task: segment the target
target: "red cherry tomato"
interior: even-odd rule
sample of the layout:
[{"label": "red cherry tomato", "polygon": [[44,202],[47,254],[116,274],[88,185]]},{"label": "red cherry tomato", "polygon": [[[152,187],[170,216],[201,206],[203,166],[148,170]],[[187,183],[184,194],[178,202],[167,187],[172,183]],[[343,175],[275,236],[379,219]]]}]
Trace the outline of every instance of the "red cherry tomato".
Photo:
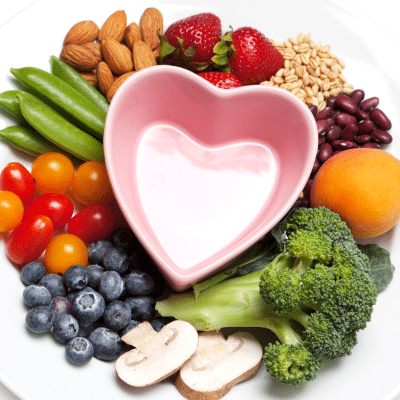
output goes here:
[{"label": "red cherry tomato", "polygon": [[85,207],[74,216],[68,223],[68,233],[78,236],[80,238],[85,242],[92,242],[104,239],[110,236],[112,232],[116,229],[117,223],[117,215],[113,208],[105,204],[94,204]]},{"label": "red cherry tomato", "polygon": [[12,192],[19,196],[24,206],[26,206],[29,202],[33,200],[35,193],[35,183],[33,178],[30,172],[21,164],[17,162],[13,162],[6,165],[6,166],[2,171],[0,175],[0,190],[3,190]]},{"label": "red cherry tomato", "polygon": [[53,224],[54,231],[62,230],[71,218],[74,210],[74,206],[71,200],[66,195],[59,193],[47,193],[37,197],[26,207],[23,218],[23,221],[34,216],[41,215],[45,215],[50,218]]},{"label": "red cherry tomato", "polygon": [[6,254],[11,261],[16,264],[22,266],[29,262],[37,260],[47,247],[51,240],[54,232],[53,225],[50,219],[46,216],[42,215],[38,215],[23,222],[12,231],[6,242]]}]

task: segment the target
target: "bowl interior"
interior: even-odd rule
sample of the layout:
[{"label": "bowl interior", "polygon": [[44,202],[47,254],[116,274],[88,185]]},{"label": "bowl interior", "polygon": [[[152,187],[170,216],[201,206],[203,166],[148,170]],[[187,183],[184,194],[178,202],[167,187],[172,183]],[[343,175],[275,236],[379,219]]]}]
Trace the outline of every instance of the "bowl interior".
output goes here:
[{"label": "bowl interior", "polygon": [[[111,103],[106,122],[104,141],[107,168],[117,200],[132,229],[175,287],[203,278],[245,250],[259,239],[279,221],[296,201],[310,174],[318,146],[315,121],[307,106],[290,93],[282,89],[260,85],[229,90],[219,89],[189,71],[172,66],[156,66],[137,72],[122,85]],[[211,177],[215,177],[214,186],[207,186]],[[203,222],[209,218],[209,225]]]}]

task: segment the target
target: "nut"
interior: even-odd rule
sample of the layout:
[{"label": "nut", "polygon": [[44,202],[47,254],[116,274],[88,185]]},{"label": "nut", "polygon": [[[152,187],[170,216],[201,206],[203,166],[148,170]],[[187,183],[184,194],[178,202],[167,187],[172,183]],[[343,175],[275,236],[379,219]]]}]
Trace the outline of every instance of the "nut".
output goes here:
[{"label": "nut", "polygon": [[100,29],[98,36],[100,42],[107,38],[112,38],[119,42],[123,39],[124,34],[127,24],[127,16],[124,10],[119,10],[110,15],[104,23]]},{"label": "nut", "polygon": [[137,71],[148,67],[157,65],[156,59],[149,45],[144,42],[140,40],[135,42],[133,48],[133,61],[136,72]]},{"label": "nut", "polygon": [[161,13],[158,9],[152,7],[146,9],[143,13],[140,20],[140,27],[142,39],[152,50],[156,49],[160,43],[158,33],[161,35],[163,32],[163,17]]},{"label": "nut", "polygon": [[78,71],[82,72],[86,72],[91,71],[97,67],[98,61],[96,57],[93,52],[79,45],[74,44],[70,44],[63,47],[63,48],[60,54],[60,59],[71,66]]},{"label": "nut", "polygon": [[127,26],[125,30],[124,37],[127,47],[132,50],[134,42],[135,42],[142,39],[140,28],[134,21]]},{"label": "nut", "polygon": [[63,45],[75,44],[80,45],[87,43],[92,42],[98,37],[99,29],[95,22],[88,20],[82,21],[75,24],[69,31],[66,36],[64,40]]},{"label": "nut", "polygon": [[102,53],[104,60],[108,65],[112,72],[116,74],[121,75],[128,72],[133,70],[133,63],[131,53],[129,49],[124,45],[120,43],[116,40],[111,38],[107,38],[102,41],[101,48]]},{"label": "nut", "polygon": [[102,61],[98,64],[97,71],[97,80],[98,86],[101,92],[105,95],[106,95],[114,81],[114,77],[111,70],[107,64],[107,63]]},{"label": "nut", "polygon": [[118,89],[122,84],[125,80],[135,73],[135,71],[131,71],[120,76],[114,80],[107,93],[106,97],[109,102],[111,102],[112,99]]},{"label": "nut", "polygon": [[80,75],[88,81],[92,86],[96,87],[98,82],[97,75],[96,73],[80,73]]},{"label": "nut", "polygon": [[102,54],[101,51],[101,47],[100,43],[94,42],[89,42],[91,43],[86,43],[81,46],[86,49],[91,51],[96,57],[98,61],[99,62],[103,60]]}]

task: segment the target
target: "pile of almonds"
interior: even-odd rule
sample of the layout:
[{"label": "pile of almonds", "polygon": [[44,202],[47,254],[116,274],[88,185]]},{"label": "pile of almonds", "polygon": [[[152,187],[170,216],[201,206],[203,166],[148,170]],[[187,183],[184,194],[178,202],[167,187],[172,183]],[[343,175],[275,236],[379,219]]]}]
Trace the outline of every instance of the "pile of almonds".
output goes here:
[{"label": "pile of almonds", "polygon": [[141,16],[139,24],[133,22],[128,25],[126,11],[118,10],[109,16],[100,28],[95,22],[88,20],[76,23],[68,32],[63,43],[60,59],[71,66],[93,85],[99,89],[106,97],[109,102],[119,87],[127,77],[144,68],[156,65],[156,58],[159,53],[160,44],[158,34],[163,34],[163,16],[158,9],[152,7],[146,9]]}]

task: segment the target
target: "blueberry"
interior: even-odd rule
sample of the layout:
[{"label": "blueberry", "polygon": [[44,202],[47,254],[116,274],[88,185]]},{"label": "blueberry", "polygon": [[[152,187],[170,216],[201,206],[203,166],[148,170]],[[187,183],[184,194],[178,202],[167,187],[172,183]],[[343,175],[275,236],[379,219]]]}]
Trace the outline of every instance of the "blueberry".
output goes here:
[{"label": "blueberry", "polygon": [[56,319],[55,313],[50,307],[46,306],[37,306],[39,307],[32,308],[26,315],[25,321],[28,328],[33,332],[38,333],[42,333],[50,331]]},{"label": "blueberry", "polygon": [[111,238],[111,242],[117,247],[124,249],[127,253],[131,253],[135,250],[141,247],[140,243],[130,228],[122,227],[113,232]]},{"label": "blueberry", "polygon": [[91,360],[94,354],[94,349],[92,343],[87,339],[83,337],[76,337],[71,340],[67,343],[65,350],[65,355],[68,360],[72,363],[77,365],[81,365]]},{"label": "blueberry", "polygon": [[89,284],[89,272],[85,266],[79,265],[73,265],[68,268],[65,272],[63,278],[64,285],[70,289],[76,289],[81,290]]},{"label": "blueberry", "polygon": [[106,271],[101,274],[100,278],[99,287],[99,292],[107,301],[111,301],[116,300],[120,297],[124,290],[124,282],[121,276],[115,271]]},{"label": "blueberry", "polygon": [[121,354],[122,350],[122,342],[119,335],[115,332],[107,328],[103,327],[98,327],[90,334],[89,339],[93,346],[94,350],[94,355],[97,359],[108,361],[116,359]]},{"label": "blueberry", "polygon": [[78,322],[75,317],[70,314],[63,314],[58,317],[55,321],[53,325],[53,334],[56,339],[62,343],[67,343],[78,335],[79,330],[79,326]]},{"label": "blueberry", "polygon": [[48,274],[42,278],[38,283],[46,287],[50,292],[52,296],[52,298],[55,297],[65,297],[67,293],[67,290],[63,282],[63,277],[57,274]]},{"label": "blueberry", "polygon": [[88,338],[92,331],[96,328],[95,323],[85,323],[79,322],[79,331],[78,336],[81,337]]},{"label": "blueberry", "polygon": [[114,247],[112,243],[110,241],[104,240],[99,240],[101,241],[92,242],[88,247],[88,260],[90,264],[102,264],[105,255],[107,251]]},{"label": "blueberry", "polygon": [[173,318],[167,317],[158,317],[151,320],[150,323],[155,331],[158,332],[166,325],[172,321],[173,321]]},{"label": "blueberry", "polygon": [[71,313],[77,318],[79,322],[85,323],[89,323],[94,322],[100,319],[104,313],[105,307],[105,301],[103,297],[97,292],[93,289],[89,288],[86,288],[76,294],[72,301],[71,306]]},{"label": "blueberry", "polygon": [[33,284],[26,287],[23,292],[23,299],[26,305],[30,307],[44,306],[48,306],[51,301],[51,293],[45,286]]},{"label": "blueberry", "polygon": [[107,327],[113,330],[117,331],[123,328],[128,325],[131,320],[131,309],[128,304],[124,303],[124,301],[116,300],[109,303],[106,307],[104,314],[104,321]]},{"label": "blueberry", "polygon": [[71,308],[71,304],[69,300],[67,298],[63,297],[54,297],[51,301],[49,306],[51,307],[56,314],[56,318],[63,314],[67,314],[70,312]]},{"label": "blueberry", "polygon": [[22,269],[20,274],[20,278],[25,285],[29,285],[38,283],[43,277],[47,274],[45,266],[40,262],[38,261],[33,261],[29,263],[24,265]]},{"label": "blueberry", "polygon": [[155,303],[154,299],[149,296],[138,296],[134,297],[130,297],[124,301],[131,309],[132,319],[140,321],[146,321],[150,320],[153,315],[155,311]]},{"label": "blueberry", "polygon": [[127,326],[123,328],[120,332],[120,336],[122,337],[123,336],[131,330],[140,324],[140,322],[135,320],[130,320]]},{"label": "blueberry", "polygon": [[97,288],[99,284],[101,274],[104,272],[104,268],[101,266],[97,264],[92,264],[87,267],[87,268],[89,272],[89,286],[93,288]]},{"label": "blueberry", "polygon": [[121,248],[116,247],[109,250],[105,255],[103,261],[104,268],[107,270],[117,271],[120,275],[127,271],[129,265],[129,261],[127,253]]},{"label": "blueberry", "polygon": [[146,272],[138,270],[134,270],[126,276],[125,284],[127,292],[135,296],[145,296],[149,294],[153,291],[155,287],[155,283],[153,278]]}]

